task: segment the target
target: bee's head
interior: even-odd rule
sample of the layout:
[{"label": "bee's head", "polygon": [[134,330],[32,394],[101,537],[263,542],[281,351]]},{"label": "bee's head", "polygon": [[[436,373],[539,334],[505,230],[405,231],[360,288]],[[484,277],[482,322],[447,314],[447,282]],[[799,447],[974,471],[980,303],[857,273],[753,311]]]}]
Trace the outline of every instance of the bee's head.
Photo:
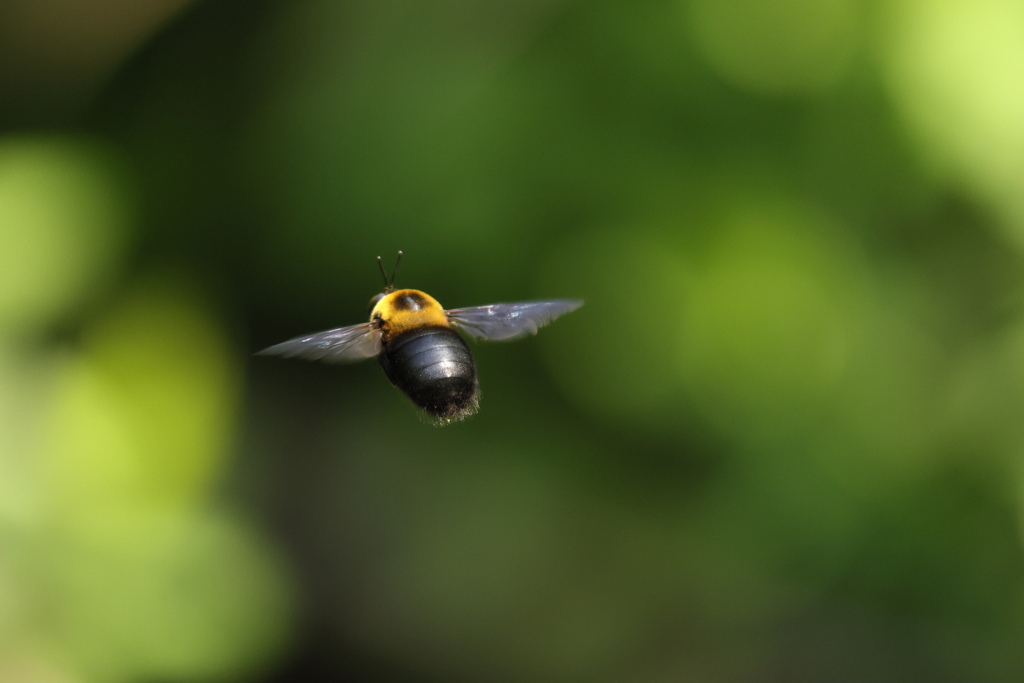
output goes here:
[{"label": "bee's head", "polygon": [[378,294],[372,297],[369,302],[368,307],[368,314],[372,314],[377,304],[389,293],[386,291]]}]

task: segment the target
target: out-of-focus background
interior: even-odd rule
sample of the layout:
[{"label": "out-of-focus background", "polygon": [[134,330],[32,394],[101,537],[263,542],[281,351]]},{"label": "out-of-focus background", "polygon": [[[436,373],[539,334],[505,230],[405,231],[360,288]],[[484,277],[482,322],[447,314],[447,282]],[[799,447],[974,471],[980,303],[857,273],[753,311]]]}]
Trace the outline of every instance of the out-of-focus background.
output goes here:
[{"label": "out-of-focus background", "polygon": [[[710,0],[438,2],[11,0],[0,6],[0,681],[19,683],[287,681],[440,682],[1020,681],[1024,676],[1024,257],[1024,6],[1017,0]],[[302,333],[361,322],[381,282],[374,259],[405,250],[397,284],[427,290],[448,308],[536,298],[583,297],[587,305],[523,342],[477,346],[483,410],[467,423],[432,428],[371,362],[342,367],[251,356],[258,349]]]}]

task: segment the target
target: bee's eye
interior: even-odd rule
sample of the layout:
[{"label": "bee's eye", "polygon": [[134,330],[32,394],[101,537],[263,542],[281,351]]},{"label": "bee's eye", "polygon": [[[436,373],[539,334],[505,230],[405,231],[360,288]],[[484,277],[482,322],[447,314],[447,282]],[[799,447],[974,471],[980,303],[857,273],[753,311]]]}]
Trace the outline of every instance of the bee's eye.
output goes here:
[{"label": "bee's eye", "polygon": [[368,307],[368,314],[372,313],[373,309],[376,305],[385,295],[384,293],[380,293],[371,298]]}]

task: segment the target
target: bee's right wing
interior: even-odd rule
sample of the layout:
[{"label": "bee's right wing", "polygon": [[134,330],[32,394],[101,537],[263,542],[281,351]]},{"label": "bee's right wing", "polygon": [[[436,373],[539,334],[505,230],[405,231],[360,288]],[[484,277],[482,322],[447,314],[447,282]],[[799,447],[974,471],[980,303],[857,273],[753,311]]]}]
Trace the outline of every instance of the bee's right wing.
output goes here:
[{"label": "bee's right wing", "polygon": [[261,351],[256,355],[272,355],[309,360],[321,360],[325,362],[336,363],[352,362],[379,355],[381,348],[381,331],[368,322],[357,325],[329,330],[296,338],[270,347]]},{"label": "bee's right wing", "polygon": [[575,310],[583,305],[583,301],[574,299],[556,299],[551,300],[496,304],[449,310],[446,313],[451,323],[461,331],[478,340],[499,341],[511,340],[537,333],[538,329],[562,315]]}]

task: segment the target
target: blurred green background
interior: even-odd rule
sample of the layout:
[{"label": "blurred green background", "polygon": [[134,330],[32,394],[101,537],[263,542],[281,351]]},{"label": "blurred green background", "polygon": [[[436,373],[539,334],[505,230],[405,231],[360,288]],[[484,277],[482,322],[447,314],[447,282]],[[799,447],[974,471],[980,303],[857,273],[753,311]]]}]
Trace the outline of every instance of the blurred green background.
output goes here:
[{"label": "blurred green background", "polygon": [[[1024,275],[1024,6],[1017,0],[710,0],[435,2],[11,0],[0,6],[0,681],[19,683],[283,681],[448,682],[1021,681],[1024,677]],[[475,346],[484,398],[476,418],[444,429],[429,427],[372,362],[340,367],[257,357],[252,352],[302,333],[361,322],[381,285],[374,258],[403,250],[398,285],[425,289],[448,308],[536,298],[583,297],[587,305],[524,342]]]}]

